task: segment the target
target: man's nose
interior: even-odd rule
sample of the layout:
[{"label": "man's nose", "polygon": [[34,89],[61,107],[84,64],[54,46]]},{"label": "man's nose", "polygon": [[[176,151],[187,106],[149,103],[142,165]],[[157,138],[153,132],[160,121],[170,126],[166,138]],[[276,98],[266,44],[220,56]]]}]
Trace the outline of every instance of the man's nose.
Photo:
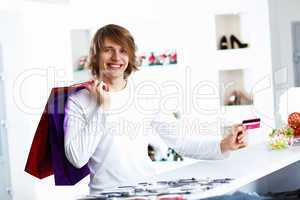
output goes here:
[{"label": "man's nose", "polygon": [[112,58],[114,60],[120,60],[120,52],[118,51],[113,51]]}]

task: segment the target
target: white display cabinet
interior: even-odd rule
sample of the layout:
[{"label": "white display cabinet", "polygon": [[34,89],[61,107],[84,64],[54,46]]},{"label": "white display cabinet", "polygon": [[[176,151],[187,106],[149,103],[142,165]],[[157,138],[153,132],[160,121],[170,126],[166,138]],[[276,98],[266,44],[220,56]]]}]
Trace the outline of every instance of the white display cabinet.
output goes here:
[{"label": "white display cabinet", "polygon": [[[223,12],[219,10],[214,16],[215,20],[215,43],[216,47],[214,64],[218,72],[218,83],[220,87],[220,115],[218,116],[220,120],[220,130],[222,134],[227,127],[233,124],[240,123],[246,119],[260,117],[262,121],[261,137],[265,136],[273,125],[273,99],[268,99],[269,95],[272,98],[272,86],[266,87],[261,91],[255,90],[261,83],[265,79],[272,81],[272,77],[268,77],[271,71],[271,67],[267,60],[269,47],[264,39],[262,38],[266,36],[256,34],[265,28],[263,20],[258,21],[258,16],[254,14],[251,8],[238,11]],[[261,111],[263,102],[267,100],[270,104],[263,107],[264,112]],[[235,98],[248,97],[241,102],[236,102]],[[263,100],[260,97],[263,92],[266,94]],[[232,103],[229,102],[231,98]]]}]

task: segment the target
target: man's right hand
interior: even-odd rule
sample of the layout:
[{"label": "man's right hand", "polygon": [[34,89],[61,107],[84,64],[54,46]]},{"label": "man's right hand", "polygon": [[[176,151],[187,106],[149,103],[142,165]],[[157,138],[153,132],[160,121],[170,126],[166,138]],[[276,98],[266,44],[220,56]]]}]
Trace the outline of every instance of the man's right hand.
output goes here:
[{"label": "man's right hand", "polygon": [[105,110],[109,109],[110,105],[110,97],[108,91],[108,85],[102,81],[95,79],[93,83],[86,88],[89,90],[90,94],[91,95],[93,99],[95,99],[98,105]]}]

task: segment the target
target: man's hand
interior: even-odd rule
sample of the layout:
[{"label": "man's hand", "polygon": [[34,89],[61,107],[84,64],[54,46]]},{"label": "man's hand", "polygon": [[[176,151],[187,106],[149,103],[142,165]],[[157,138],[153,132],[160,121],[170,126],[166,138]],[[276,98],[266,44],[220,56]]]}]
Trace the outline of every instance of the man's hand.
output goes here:
[{"label": "man's hand", "polygon": [[223,153],[230,151],[239,149],[244,147],[247,145],[246,142],[246,133],[245,128],[241,125],[243,124],[237,124],[239,125],[234,125],[231,127],[231,131],[223,138],[220,144],[222,154]]},{"label": "man's hand", "polygon": [[91,96],[97,101],[98,105],[99,105],[105,110],[109,109],[110,105],[110,97],[108,93],[108,88],[107,84],[106,84],[102,81],[100,81],[96,79],[95,81],[94,79],[94,83],[87,88],[89,91]]}]

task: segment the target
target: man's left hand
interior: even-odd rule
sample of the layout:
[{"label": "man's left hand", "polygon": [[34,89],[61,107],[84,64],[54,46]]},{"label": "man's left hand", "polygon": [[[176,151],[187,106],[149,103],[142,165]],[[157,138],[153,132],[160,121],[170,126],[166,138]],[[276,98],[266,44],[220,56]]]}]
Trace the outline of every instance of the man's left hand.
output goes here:
[{"label": "man's left hand", "polygon": [[230,133],[225,136],[221,141],[220,145],[221,149],[221,152],[224,153],[230,151],[235,150],[246,147],[246,131],[242,124],[232,125]]}]

